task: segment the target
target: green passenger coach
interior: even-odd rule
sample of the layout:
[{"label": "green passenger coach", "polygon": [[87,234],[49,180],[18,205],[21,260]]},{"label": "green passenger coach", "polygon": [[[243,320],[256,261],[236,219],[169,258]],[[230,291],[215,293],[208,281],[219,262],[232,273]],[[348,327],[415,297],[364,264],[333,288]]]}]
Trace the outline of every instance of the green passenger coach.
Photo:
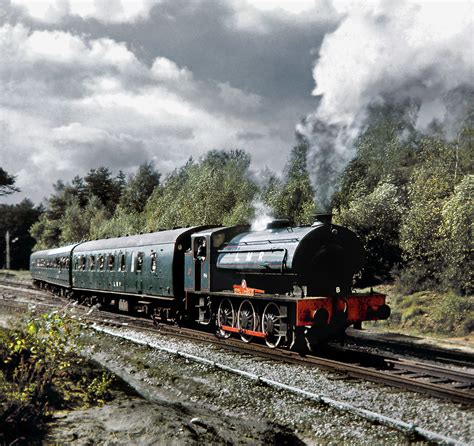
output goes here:
[{"label": "green passenger coach", "polygon": [[146,313],[154,300],[170,301],[165,307],[173,307],[171,303],[183,295],[183,282],[182,265],[184,261],[184,252],[190,248],[191,234],[199,228],[193,227],[115,238],[84,242],[79,245],[74,249],[72,257],[72,288],[95,302],[101,302],[101,294],[111,293],[119,297],[110,303],[124,311],[129,311],[130,304],[137,310],[141,309]]},{"label": "green passenger coach", "polygon": [[63,295],[71,286],[71,273],[70,269],[71,255],[72,251],[76,245],[70,245],[53,249],[37,251],[32,254],[30,260],[30,269],[35,282],[44,286],[44,287],[53,291],[60,291]]}]

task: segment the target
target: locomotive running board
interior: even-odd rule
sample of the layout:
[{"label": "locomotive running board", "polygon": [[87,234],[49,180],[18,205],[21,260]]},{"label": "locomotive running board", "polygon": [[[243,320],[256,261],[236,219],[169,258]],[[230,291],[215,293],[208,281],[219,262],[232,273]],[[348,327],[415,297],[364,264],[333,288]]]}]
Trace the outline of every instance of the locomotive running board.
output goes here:
[{"label": "locomotive running board", "polygon": [[236,333],[256,337],[265,338],[267,337],[266,333],[250,330],[234,327],[222,325],[221,327],[220,325],[220,329],[224,331]]}]

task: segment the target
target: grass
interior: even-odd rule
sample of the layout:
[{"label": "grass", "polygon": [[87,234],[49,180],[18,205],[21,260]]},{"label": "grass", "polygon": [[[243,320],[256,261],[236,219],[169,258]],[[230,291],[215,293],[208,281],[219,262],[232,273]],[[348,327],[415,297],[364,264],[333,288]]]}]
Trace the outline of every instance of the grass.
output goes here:
[{"label": "grass", "polygon": [[0,269],[0,279],[15,281],[21,282],[22,283],[31,282],[31,275],[29,270],[12,270]]},{"label": "grass", "polygon": [[377,290],[386,294],[392,311],[389,320],[376,322],[376,326],[382,328],[389,328],[394,330],[426,335],[433,335],[447,337],[467,336],[474,330],[474,296],[461,296],[451,292],[427,291],[421,291],[406,295],[401,294],[394,285],[377,286]]}]

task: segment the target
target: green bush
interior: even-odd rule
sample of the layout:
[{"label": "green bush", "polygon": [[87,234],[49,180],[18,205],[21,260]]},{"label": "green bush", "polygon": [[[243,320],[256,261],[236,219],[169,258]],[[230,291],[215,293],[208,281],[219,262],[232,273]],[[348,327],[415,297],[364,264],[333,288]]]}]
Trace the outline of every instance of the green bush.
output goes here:
[{"label": "green bush", "polygon": [[431,291],[422,291],[407,295],[400,293],[399,288],[394,287],[390,300],[390,304],[392,311],[390,318],[387,322],[389,326],[399,330],[403,330],[410,329],[416,332],[427,334],[438,334],[452,336],[459,336],[468,335],[474,328],[474,296],[461,296],[453,292],[443,293]]},{"label": "green bush", "polygon": [[470,333],[474,327],[474,298],[472,297],[460,296],[454,293],[447,293],[434,307],[431,316],[436,326],[439,327],[439,331],[444,334],[465,335]]},{"label": "green bush", "polygon": [[22,328],[11,331],[0,331],[0,444],[40,437],[48,416],[53,409],[71,407],[88,403],[100,403],[109,398],[108,388],[112,379],[105,374],[94,379],[85,363],[75,352],[74,340],[78,332],[77,326],[62,318],[56,312],[38,316],[30,316]]}]

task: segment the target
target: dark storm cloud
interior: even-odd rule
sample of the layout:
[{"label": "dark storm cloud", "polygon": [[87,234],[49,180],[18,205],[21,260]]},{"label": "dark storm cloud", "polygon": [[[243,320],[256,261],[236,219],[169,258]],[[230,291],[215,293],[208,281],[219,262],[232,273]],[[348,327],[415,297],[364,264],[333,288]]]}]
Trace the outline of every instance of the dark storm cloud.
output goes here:
[{"label": "dark storm cloud", "polygon": [[[18,172],[24,193],[38,199],[33,185],[55,182],[59,178],[67,180],[102,164],[115,169],[132,170],[147,158],[159,160],[165,174],[191,156],[196,157],[211,149],[237,146],[250,151],[256,169],[267,165],[275,169],[281,168],[294,141],[294,125],[313,108],[316,100],[309,95],[314,85],[311,73],[316,54],[326,33],[336,28],[337,17],[330,6],[326,7],[325,19],[315,17],[311,20],[254,10],[241,2],[169,0],[155,4],[146,18],[115,23],[66,14],[54,23],[32,19],[18,7],[9,7],[3,17],[4,23],[22,24],[25,29],[4,34],[13,41],[11,61],[0,62],[0,74],[4,80],[0,97],[0,113],[13,113],[5,119],[13,128],[8,151],[27,153],[28,163],[10,157],[5,167],[14,174]],[[247,8],[257,20],[246,24],[239,23],[239,8]],[[115,54],[120,53],[119,60],[107,61],[107,54]],[[53,54],[42,54],[50,46],[54,47]],[[99,56],[93,45],[105,48]],[[33,35],[36,31],[45,31],[46,36]],[[18,131],[23,127],[27,130],[24,134]]]},{"label": "dark storm cloud", "polygon": [[337,26],[336,14],[327,13],[328,18],[317,22],[310,20],[304,22],[269,14],[261,17],[263,31],[249,27],[243,28],[234,25],[236,12],[230,4],[215,0],[192,1],[186,0],[167,0],[157,4],[151,9],[149,20],[117,24],[103,23],[93,19],[86,20],[73,16],[56,25],[40,25],[45,29],[64,29],[97,38],[106,36],[120,42],[126,42],[137,56],[149,64],[158,56],[167,57],[179,65],[188,67],[198,80],[213,80],[217,82],[229,82],[234,86],[277,102],[287,100],[303,100],[309,107],[313,106],[309,92],[315,87],[311,72],[314,64],[314,54],[319,48],[326,33],[333,31]]},{"label": "dark storm cloud", "polygon": [[240,140],[245,141],[249,141],[261,139],[265,137],[265,135],[259,133],[253,132],[240,132],[238,133],[237,134],[237,138]]}]

